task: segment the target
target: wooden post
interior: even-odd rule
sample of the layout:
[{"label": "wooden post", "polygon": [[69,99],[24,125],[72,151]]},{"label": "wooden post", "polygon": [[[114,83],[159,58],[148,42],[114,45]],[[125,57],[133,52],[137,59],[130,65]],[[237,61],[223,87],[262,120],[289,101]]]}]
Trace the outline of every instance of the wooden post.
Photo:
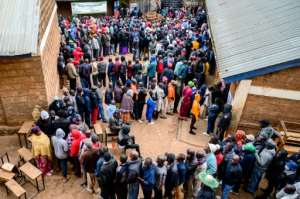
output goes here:
[{"label": "wooden post", "polygon": [[227,135],[229,133],[232,133],[236,131],[242,115],[244,107],[246,103],[247,97],[251,86],[252,80],[242,80],[239,84],[235,93],[234,98],[232,104],[232,111],[233,115],[231,123],[231,125],[227,131]]}]

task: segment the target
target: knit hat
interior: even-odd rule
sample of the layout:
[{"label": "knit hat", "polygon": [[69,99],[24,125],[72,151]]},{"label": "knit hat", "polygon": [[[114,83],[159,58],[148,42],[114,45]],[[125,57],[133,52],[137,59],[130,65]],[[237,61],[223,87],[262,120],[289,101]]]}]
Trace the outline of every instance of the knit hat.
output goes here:
[{"label": "knit hat", "polygon": [[194,87],[194,82],[193,81],[189,81],[188,84],[189,87]]},{"label": "knit hat", "polygon": [[49,118],[49,115],[47,111],[43,110],[43,112],[42,110],[40,116],[42,120],[45,120]]},{"label": "knit hat", "polygon": [[202,171],[198,176],[199,180],[205,185],[211,188],[212,189],[214,189],[218,187],[219,185],[218,181],[211,175],[206,173],[206,171]]},{"label": "knit hat", "polygon": [[208,145],[211,152],[214,153],[218,150],[220,149],[220,145],[218,144],[213,144],[209,143]]},{"label": "knit hat", "polygon": [[256,150],[255,146],[251,143],[246,143],[248,144],[243,145],[242,150],[245,151],[255,152]]}]

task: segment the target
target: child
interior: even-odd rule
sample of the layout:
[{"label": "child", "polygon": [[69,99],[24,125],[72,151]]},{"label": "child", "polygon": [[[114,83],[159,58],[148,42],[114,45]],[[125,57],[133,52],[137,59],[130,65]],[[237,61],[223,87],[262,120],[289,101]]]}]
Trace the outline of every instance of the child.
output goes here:
[{"label": "child", "polygon": [[174,106],[175,96],[175,90],[176,82],[177,81],[173,80],[168,84],[168,94],[167,98],[168,102],[167,114],[168,114],[172,115],[173,113]]},{"label": "child", "polygon": [[150,96],[147,101],[146,117],[146,118],[149,123],[150,124],[154,124],[153,120],[152,122],[154,110],[156,109],[156,104],[152,98],[153,94],[153,93],[151,90],[149,93]]}]

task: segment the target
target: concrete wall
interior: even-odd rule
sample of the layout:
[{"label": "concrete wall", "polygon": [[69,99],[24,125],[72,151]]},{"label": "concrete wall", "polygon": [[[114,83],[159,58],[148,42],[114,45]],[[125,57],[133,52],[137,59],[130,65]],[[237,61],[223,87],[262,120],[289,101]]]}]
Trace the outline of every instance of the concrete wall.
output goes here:
[{"label": "concrete wall", "polygon": [[4,59],[0,59],[0,77],[1,81],[0,88],[0,95],[2,104],[0,114],[0,124],[13,125],[17,125],[21,123],[25,120],[32,118],[31,114],[33,109],[36,104],[38,104],[45,107],[47,104],[46,97],[46,93],[40,57],[36,56],[37,57],[22,58]]}]

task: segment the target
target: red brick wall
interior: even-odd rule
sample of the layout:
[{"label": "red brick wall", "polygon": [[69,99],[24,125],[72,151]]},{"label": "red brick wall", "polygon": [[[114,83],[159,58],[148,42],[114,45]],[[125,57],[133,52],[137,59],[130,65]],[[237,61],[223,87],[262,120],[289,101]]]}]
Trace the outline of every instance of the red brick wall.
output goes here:
[{"label": "red brick wall", "polygon": [[59,53],[60,39],[60,34],[58,26],[57,16],[56,13],[52,22],[50,31],[44,48],[42,54],[41,58],[42,64],[42,68],[44,76],[46,90],[47,98],[48,103],[50,103],[55,95],[57,95],[59,90],[59,78],[57,68],[57,58]]},{"label": "red brick wall", "polygon": [[259,86],[276,88],[281,89],[295,90],[300,91],[300,66],[298,67],[292,68],[277,72],[272,73],[254,78],[252,82],[252,85]]},{"label": "red brick wall", "polygon": [[[6,125],[16,125],[22,123],[22,121],[32,118],[31,114],[33,109],[36,104],[38,104],[45,107],[47,105],[45,88],[43,74],[41,68],[41,64],[40,57],[36,56],[37,57],[4,59],[0,59],[0,77],[1,81],[0,86],[0,95],[3,106],[0,105],[0,124],[4,124],[4,117],[7,121]],[[5,110],[5,116],[4,114],[3,107]]]},{"label": "red brick wall", "polygon": [[250,123],[257,124],[259,120],[266,119],[270,121],[275,126],[279,125],[279,121],[282,120],[296,122],[300,122],[300,105],[299,101],[291,100],[276,98],[262,96],[248,95],[248,96],[243,112],[239,125],[240,124]]}]

